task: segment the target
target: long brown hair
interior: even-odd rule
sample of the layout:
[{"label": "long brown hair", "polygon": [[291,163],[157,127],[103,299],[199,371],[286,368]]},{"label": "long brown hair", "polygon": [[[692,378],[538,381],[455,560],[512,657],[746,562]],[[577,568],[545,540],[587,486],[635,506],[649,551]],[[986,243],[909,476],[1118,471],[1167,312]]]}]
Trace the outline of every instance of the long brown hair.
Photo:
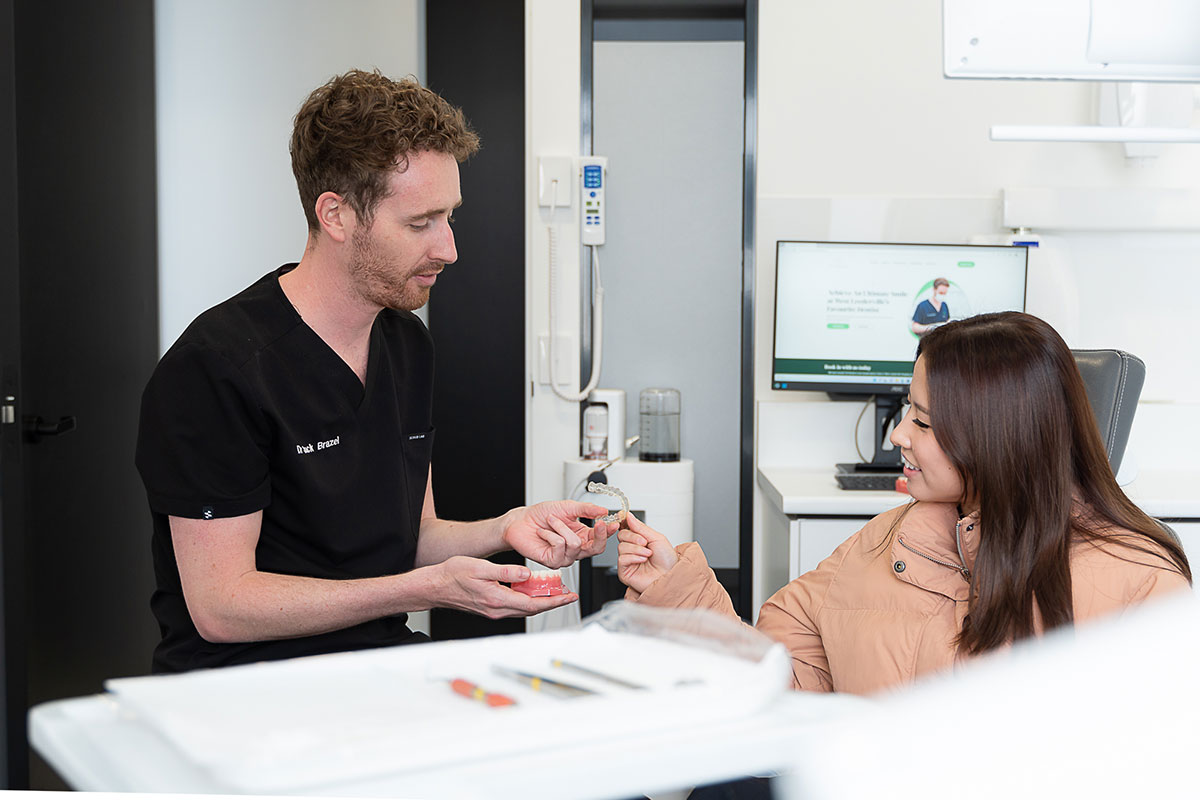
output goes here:
[{"label": "long brown hair", "polygon": [[921,340],[917,354],[924,358],[929,383],[931,422],[940,446],[961,475],[964,487],[963,502],[978,501],[982,534],[974,567],[968,613],[958,640],[960,652],[974,655],[1035,634],[1039,615],[1041,627],[1047,630],[1074,622],[1069,554],[1072,541],[1079,538],[1135,556],[1139,562],[1177,571],[1191,581],[1191,571],[1181,547],[1155,521],[1135,506],[1117,485],[1074,356],[1052,326],[1029,314],[1003,312],[976,316],[936,328]]}]

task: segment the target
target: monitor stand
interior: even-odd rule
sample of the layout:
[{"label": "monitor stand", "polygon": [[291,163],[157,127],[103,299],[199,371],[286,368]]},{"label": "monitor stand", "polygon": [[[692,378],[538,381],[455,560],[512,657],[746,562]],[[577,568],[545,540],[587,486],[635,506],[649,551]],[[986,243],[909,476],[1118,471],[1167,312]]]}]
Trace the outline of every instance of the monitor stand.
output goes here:
[{"label": "monitor stand", "polygon": [[839,474],[848,475],[854,474],[867,475],[902,475],[900,448],[889,446],[889,430],[898,419],[902,405],[902,396],[894,394],[880,394],[875,396],[875,448],[871,462],[847,463],[839,463],[835,465]]}]

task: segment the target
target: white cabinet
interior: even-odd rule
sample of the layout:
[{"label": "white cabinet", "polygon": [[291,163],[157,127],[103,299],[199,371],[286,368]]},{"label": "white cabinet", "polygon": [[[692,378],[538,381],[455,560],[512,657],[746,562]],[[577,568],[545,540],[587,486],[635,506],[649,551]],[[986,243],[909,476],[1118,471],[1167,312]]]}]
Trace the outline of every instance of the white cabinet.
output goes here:
[{"label": "white cabinet", "polygon": [[823,559],[827,557],[843,542],[863,527],[869,518],[832,518],[816,519],[796,517],[791,520],[789,532],[789,581],[815,568]]},{"label": "white cabinet", "polygon": [[753,570],[754,577],[753,598],[755,613],[767,598],[789,581],[810,570],[873,517],[908,501],[908,496],[894,492],[870,491],[853,492],[841,490],[834,480],[832,471],[782,467],[759,467],[758,482],[761,492],[758,510],[761,531],[756,540]]}]

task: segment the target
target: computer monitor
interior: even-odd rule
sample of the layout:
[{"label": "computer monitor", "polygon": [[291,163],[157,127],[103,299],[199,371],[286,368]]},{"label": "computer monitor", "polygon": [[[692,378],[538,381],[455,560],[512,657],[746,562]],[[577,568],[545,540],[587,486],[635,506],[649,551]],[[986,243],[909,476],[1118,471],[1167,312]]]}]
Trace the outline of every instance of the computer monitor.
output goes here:
[{"label": "computer monitor", "polygon": [[772,388],[779,391],[822,391],[836,398],[876,399],[876,448],[872,464],[898,465],[899,453],[886,447],[884,436],[906,394],[920,337],[942,323],[988,312],[1025,309],[1028,248],[1024,246],[777,241]]}]

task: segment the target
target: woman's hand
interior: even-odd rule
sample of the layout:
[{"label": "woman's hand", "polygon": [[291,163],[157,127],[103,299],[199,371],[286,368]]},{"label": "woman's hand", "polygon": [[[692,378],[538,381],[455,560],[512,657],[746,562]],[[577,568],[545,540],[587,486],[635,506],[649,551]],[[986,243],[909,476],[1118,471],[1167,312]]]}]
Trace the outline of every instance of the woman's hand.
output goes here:
[{"label": "woman's hand", "polygon": [[618,576],[622,583],[640,593],[645,591],[651,584],[674,566],[679,559],[668,539],[630,514],[625,521],[628,528],[618,531]]}]

